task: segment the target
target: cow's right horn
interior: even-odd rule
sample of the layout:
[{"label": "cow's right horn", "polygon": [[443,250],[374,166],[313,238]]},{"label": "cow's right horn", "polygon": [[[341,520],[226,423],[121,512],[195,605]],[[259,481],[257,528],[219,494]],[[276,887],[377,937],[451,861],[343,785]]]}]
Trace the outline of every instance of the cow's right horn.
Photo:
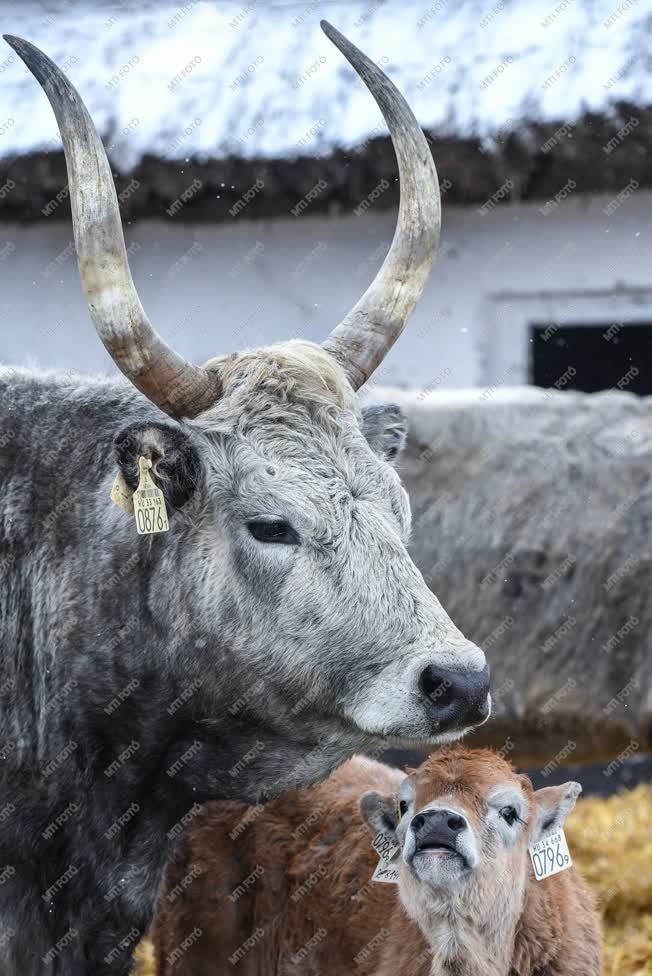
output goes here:
[{"label": "cow's right horn", "polygon": [[354,389],[358,389],[372,374],[401,333],[425,286],[439,241],[441,217],[439,184],[433,158],[421,128],[403,96],[378,66],[326,21],[321,21],[322,29],[352,65],[375,99],[387,123],[398,161],[400,181],[400,202],[398,219],[393,240],[381,268],[365,293],[325,341],[323,346],[343,367]]},{"label": "cow's right horn", "polygon": [[18,37],[5,35],[5,39],[19,55],[43,88],[55,113],[65,151],[76,248],[82,284],[96,330],[113,360],[134,385],[162,410],[174,417],[193,417],[210,407],[221,396],[220,381],[216,372],[189,363],[166,344],[151,326],[138,297],[129,268],[113,178],[105,151],[82,99],[61,70],[34,45]]}]

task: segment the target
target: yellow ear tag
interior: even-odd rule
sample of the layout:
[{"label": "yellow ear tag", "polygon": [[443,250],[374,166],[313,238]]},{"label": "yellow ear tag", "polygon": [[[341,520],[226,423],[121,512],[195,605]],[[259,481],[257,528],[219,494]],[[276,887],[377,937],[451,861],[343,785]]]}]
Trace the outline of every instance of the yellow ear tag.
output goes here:
[{"label": "yellow ear tag", "polygon": [[141,456],[139,460],[140,478],[138,486],[133,495],[134,512],[138,534],[153,534],[168,531],[169,525],[163,493],[154,483],[149,470],[152,466],[151,460]]},{"label": "yellow ear tag", "polygon": [[112,487],[110,496],[112,501],[119,507],[129,515],[134,515],[133,492],[128,486],[120,469],[118,469]]}]

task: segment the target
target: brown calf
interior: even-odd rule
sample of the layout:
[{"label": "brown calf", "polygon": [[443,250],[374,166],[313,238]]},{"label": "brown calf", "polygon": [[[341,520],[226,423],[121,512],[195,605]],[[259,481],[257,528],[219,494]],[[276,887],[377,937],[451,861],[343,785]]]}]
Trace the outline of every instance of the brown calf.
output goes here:
[{"label": "brown calf", "polygon": [[[590,891],[572,867],[537,882],[527,852],[528,844],[561,828],[581,788],[574,782],[533,792],[530,781],[493,752],[456,747],[434,754],[410,775],[357,756],[316,788],[289,793],[263,807],[214,802],[202,811],[168,870],[153,931],[160,976],[317,976],[597,976],[600,971],[600,931]],[[401,848],[393,864],[400,865],[399,885],[370,882],[379,858],[371,847],[372,835],[382,832]]]}]

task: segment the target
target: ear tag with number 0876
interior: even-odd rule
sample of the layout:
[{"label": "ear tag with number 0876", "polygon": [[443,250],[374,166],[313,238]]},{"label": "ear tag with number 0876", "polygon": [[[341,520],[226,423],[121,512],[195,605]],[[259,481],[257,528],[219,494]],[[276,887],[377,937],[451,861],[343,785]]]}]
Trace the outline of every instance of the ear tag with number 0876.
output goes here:
[{"label": "ear tag with number 0876", "polygon": [[152,465],[151,459],[140,456],[139,460],[140,478],[138,486],[133,495],[134,512],[138,534],[151,534],[168,531],[169,525],[163,492],[154,484],[149,470]]}]

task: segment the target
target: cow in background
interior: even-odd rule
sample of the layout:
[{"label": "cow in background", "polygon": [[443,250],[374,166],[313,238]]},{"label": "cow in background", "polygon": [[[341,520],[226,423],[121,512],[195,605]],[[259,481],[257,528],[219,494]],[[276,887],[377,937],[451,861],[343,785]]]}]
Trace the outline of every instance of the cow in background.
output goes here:
[{"label": "cow in background", "polygon": [[652,487],[652,398],[619,391],[589,394],[531,387],[420,392],[377,388],[373,385],[363,394],[367,406],[390,396],[408,418],[408,440],[399,468],[410,497],[414,521],[410,549],[427,582],[468,636],[480,644],[492,661],[492,721],[481,730],[481,743],[505,750],[518,764],[551,770],[565,762],[601,762],[607,777],[628,756],[652,752],[652,621],[648,596],[652,580]]}]

